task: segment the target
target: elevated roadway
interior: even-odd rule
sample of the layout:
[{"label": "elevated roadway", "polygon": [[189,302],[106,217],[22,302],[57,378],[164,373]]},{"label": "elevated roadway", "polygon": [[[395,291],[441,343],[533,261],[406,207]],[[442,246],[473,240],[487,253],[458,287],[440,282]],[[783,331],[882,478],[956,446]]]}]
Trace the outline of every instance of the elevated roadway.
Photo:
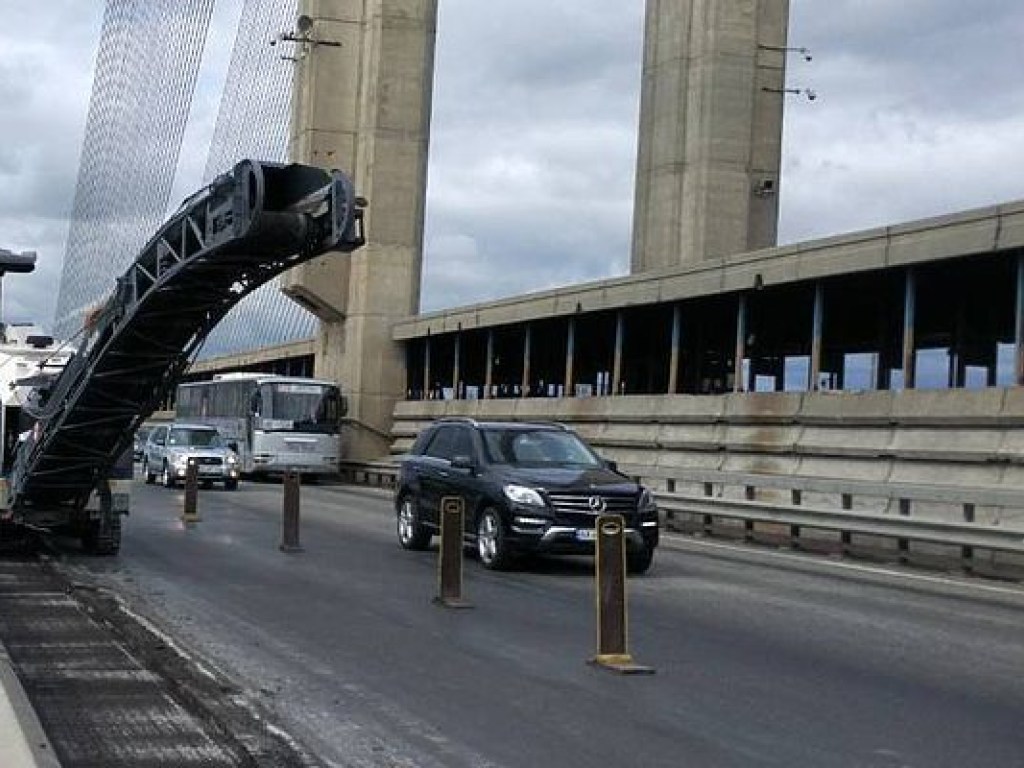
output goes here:
[{"label": "elevated roadway", "polygon": [[188,530],[180,525],[181,492],[139,487],[139,502],[120,562],[71,558],[73,578],[109,586],[213,665],[230,673],[249,695],[275,712],[288,729],[322,759],[344,765],[491,766],[794,766],[1013,765],[1023,753],[1024,684],[1021,680],[1023,591],[1015,584],[940,576],[809,556],[666,537],[649,577],[630,581],[630,650],[638,662],[655,667],[655,676],[627,679],[586,665],[595,649],[591,561],[573,558],[540,560],[513,572],[496,574],[467,563],[465,593],[476,608],[450,613],[431,604],[437,584],[435,553],[411,553],[398,549],[387,492],[322,486],[302,488],[302,554],[279,553],[281,486],[243,483],[238,493],[202,492],[199,501],[204,522]]}]

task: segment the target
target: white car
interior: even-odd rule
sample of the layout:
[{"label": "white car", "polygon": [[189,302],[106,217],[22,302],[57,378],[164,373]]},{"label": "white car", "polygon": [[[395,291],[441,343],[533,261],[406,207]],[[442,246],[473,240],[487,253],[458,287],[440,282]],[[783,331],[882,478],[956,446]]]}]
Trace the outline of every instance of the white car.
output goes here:
[{"label": "white car", "polygon": [[148,436],[144,450],[142,470],[147,483],[153,483],[159,478],[163,486],[171,488],[184,481],[189,460],[194,459],[197,463],[198,480],[205,488],[216,482],[223,483],[225,490],[236,490],[240,473],[239,458],[233,449],[226,445],[218,431],[213,427],[184,423],[156,426]]}]

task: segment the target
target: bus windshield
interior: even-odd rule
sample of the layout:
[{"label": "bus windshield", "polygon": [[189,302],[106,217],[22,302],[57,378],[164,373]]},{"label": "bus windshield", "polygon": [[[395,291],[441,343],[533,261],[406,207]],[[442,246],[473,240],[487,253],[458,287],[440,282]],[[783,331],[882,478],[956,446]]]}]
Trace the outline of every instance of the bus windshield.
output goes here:
[{"label": "bus windshield", "polygon": [[336,432],[339,427],[340,415],[340,390],[336,387],[319,384],[284,382],[273,382],[262,385],[260,393],[261,407],[261,415],[266,422],[279,424],[279,428],[290,428],[303,431],[326,432]]}]

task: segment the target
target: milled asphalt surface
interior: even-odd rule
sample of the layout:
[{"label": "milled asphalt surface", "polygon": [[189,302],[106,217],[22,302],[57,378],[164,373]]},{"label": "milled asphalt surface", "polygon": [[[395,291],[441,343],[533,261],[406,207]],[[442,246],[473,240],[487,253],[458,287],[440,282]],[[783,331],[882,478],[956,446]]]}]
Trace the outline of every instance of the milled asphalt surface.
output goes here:
[{"label": "milled asphalt surface", "polygon": [[200,491],[202,522],[188,529],[178,521],[182,492],[138,485],[119,558],[68,557],[60,568],[74,580],[109,587],[258,703],[325,764],[349,766],[787,766],[1019,766],[1024,755],[1024,591],[1017,585],[878,568],[809,556],[673,538],[658,554],[650,576],[629,581],[630,649],[638,662],[656,668],[655,676],[623,677],[585,664],[596,649],[592,565],[588,558],[544,559],[507,574],[486,572],[475,561],[466,563],[465,594],[475,608],[456,612],[436,606],[436,552],[409,553],[396,546],[388,494],[335,487],[302,488],[302,554],[280,553],[280,485],[244,483],[238,492]]},{"label": "milled asphalt surface", "polygon": [[[4,679],[3,699],[22,709],[1,718],[0,733],[8,742],[0,752],[0,768],[61,765],[65,768],[187,768],[308,766],[316,764],[285,740],[269,733],[267,721],[243,701],[229,681],[211,675],[175,649],[171,640],[124,610],[111,595],[68,581],[47,557],[8,554],[0,555],[0,650],[12,676]],[[30,749],[10,749],[17,740]]]}]

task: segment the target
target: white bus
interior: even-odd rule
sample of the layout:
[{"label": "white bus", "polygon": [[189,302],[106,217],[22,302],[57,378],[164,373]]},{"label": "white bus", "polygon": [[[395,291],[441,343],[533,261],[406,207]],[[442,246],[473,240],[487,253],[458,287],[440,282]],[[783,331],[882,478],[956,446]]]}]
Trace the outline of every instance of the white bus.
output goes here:
[{"label": "white bus", "polygon": [[341,419],[347,408],[339,387],[331,382],[306,378],[254,373],[228,373],[216,375],[212,381],[189,383],[178,385],[176,397],[176,419],[214,426],[239,455],[242,472],[250,475],[267,474],[291,470],[310,475],[337,474],[341,455]]}]

